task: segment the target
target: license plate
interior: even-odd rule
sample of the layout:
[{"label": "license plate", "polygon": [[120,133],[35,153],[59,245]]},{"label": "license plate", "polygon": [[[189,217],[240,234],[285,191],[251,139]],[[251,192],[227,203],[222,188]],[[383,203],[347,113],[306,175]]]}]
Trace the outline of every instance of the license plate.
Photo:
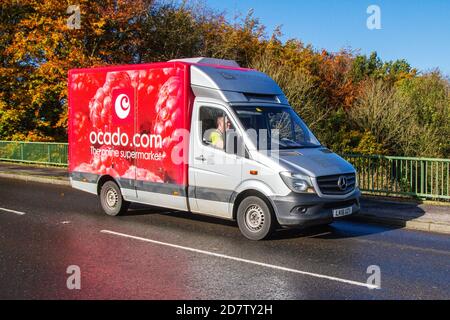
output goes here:
[{"label": "license plate", "polygon": [[352,207],[346,207],[348,208],[334,209],[333,210],[333,217],[337,218],[338,217],[346,216],[352,214]]}]

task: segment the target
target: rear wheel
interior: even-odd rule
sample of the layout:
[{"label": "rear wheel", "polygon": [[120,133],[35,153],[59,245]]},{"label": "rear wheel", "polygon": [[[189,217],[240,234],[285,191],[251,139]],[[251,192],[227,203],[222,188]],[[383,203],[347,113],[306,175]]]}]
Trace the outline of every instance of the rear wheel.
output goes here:
[{"label": "rear wheel", "polygon": [[272,232],[274,227],[275,221],[273,217],[272,211],[268,204],[262,199],[256,196],[249,196],[242,201],[239,205],[237,213],[237,220],[241,233],[247,238],[251,240],[260,240],[268,238]]},{"label": "rear wheel", "polygon": [[127,211],[129,206],[129,202],[125,201],[122,196],[119,186],[113,181],[107,181],[102,185],[100,193],[100,203],[103,210],[107,215],[112,216],[122,215]]}]

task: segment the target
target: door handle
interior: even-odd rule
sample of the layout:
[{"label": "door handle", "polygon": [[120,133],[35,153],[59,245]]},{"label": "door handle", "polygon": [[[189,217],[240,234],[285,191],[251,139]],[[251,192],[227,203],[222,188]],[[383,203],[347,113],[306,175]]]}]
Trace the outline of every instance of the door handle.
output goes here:
[{"label": "door handle", "polygon": [[204,161],[206,161],[206,159],[203,155],[199,155],[201,156],[195,157],[195,159],[203,162]]}]

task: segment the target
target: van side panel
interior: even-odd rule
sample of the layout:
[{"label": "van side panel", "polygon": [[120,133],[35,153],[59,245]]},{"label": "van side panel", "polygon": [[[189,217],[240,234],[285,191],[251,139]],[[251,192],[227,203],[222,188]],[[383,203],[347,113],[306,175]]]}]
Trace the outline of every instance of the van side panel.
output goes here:
[{"label": "van side panel", "polygon": [[[96,189],[90,185],[96,185],[102,176],[111,176],[118,182],[127,200],[147,203],[182,209],[187,209],[186,192],[188,181],[188,165],[184,158],[188,156],[188,131],[190,127],[192,93],[189,84],[189,64],[177,62],[135,65],[73,70],[69,71],[69,168],[72,184],[76,188],[91,192]],[[174,197],[173,203],[168,203],[169,196]]]}]

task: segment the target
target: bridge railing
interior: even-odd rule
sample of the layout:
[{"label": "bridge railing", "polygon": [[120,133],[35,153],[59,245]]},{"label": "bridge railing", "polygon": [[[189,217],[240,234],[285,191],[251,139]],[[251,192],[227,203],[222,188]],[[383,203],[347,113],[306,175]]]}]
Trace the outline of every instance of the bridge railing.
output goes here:
[{"label": "bridge railing", "polygon": [[67,166],[68,160],[68,143],[36,142],[6,141],[0,141],[0,160],[28,163],[33,163],[46,165],[63,166]]},{"label": "bridge railing", "polygon": [[342,156],[351,163],[357,171],[357,175],[361,191],[368,193],[386,195],[397,195],[446,200],[450,199],[449,188],[450,190],[450,159],[426,158],[368,155],[354,155],[348,154]]}]

